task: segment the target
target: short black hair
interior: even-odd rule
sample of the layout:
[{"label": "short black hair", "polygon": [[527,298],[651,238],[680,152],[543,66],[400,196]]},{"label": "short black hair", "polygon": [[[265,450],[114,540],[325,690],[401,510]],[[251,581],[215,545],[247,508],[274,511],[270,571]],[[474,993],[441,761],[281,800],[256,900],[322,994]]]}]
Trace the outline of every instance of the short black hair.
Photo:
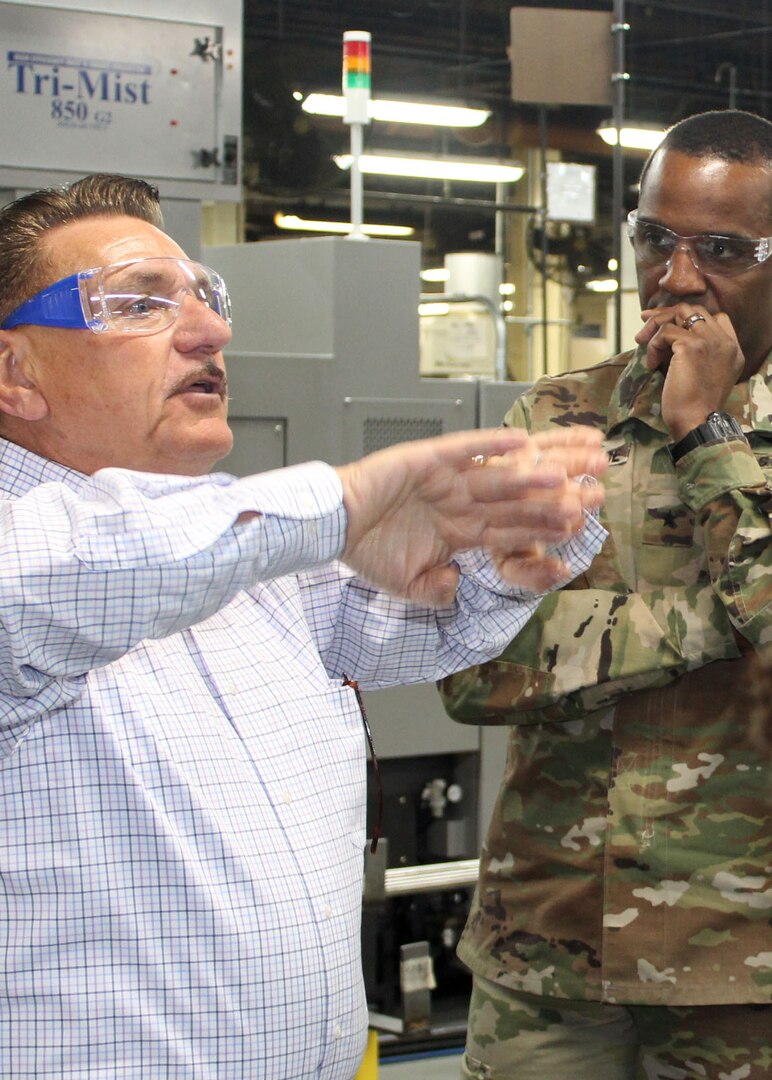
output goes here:
[{"label": "short black hair", "polygon": [[651,163],[657,155],[665,151],[675,151],[691,157],[714,157],[727,161],[748,164],[758,164],[772,167],[772,123],[759,115],[741,110],[726,109],[705,112],[685,118],[671,127],[658,147],[649,156],[641,172],[640,183],[642,187]]}]

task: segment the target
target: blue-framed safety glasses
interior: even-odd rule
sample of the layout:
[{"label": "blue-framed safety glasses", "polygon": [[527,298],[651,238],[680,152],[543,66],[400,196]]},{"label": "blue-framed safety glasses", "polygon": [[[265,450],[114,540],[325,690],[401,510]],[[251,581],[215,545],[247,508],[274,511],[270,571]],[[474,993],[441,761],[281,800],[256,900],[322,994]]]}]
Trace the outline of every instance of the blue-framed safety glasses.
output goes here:
[{"label": "blue-framed safety glasses", "polygon": [[232,319],[230,299],[223,279],[211,268],[193,261],[168,257],[152,257],[83,270],[46,287],[17,308],[2,324],[2,330],[22,325],[46,326],[69,329],[86,329],[96,333],[111,331],[126,333],[154,334],[171,325],[177,317],[185,297],[189,295],[205,304],[230,326]]}]

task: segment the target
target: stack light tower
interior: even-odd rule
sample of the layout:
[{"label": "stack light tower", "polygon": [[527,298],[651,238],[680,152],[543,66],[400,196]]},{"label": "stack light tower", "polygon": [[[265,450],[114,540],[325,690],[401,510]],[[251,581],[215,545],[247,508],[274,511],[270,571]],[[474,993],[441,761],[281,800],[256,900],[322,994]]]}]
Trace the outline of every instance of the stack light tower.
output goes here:
[{"label": "stack light tower", "polygon": [[351,152],[351,213],[352,229],[348,236],[349,239],[363,240],[368,238],[363,230],[363,190],[360,160],[363,149],[363,127],[370,123],[371,74],[371,36],[369,32],[351,30],[343,33],[343,56],[342,87],[345,106],[344,121],[350,128]]}]

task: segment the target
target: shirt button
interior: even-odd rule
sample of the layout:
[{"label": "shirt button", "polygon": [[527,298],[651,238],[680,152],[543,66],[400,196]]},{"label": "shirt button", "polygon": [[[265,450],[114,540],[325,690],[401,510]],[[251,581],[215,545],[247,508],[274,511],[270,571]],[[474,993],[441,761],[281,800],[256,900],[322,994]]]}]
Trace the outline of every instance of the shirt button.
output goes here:
[{"label": "shirt button", "polygon": [[343,1034],[342,1029],[340,1024],[336,1024],[334,1028],[333,1034],[335,1039],[340,1039]]},{"label": "shirt button", "polygon": [[332,918],[333,913],[332,909],[330,905],[325,905],[323,912],[325,918],[328,919]]},{"label": "shirt button", "polygon": [[281,794],[281,799],[284,804],[289,805],[292,803],[292,797],[289,791],[283,791]]}]

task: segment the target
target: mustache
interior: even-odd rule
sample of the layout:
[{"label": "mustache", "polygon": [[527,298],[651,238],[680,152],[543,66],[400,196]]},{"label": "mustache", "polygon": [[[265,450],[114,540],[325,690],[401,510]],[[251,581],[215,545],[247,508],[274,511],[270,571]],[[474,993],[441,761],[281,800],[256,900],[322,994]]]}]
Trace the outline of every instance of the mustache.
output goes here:
[{"label": "mustache", "polygon": [[179,378],[171,387],[168,396],[172,396],[184,390],[196,382],[209,379],[218,384],[220,393],[223,398],[227,395],[228,382],[225,371],[212,359],[208,359],[206,362],[191,370],[185,375]]}]

